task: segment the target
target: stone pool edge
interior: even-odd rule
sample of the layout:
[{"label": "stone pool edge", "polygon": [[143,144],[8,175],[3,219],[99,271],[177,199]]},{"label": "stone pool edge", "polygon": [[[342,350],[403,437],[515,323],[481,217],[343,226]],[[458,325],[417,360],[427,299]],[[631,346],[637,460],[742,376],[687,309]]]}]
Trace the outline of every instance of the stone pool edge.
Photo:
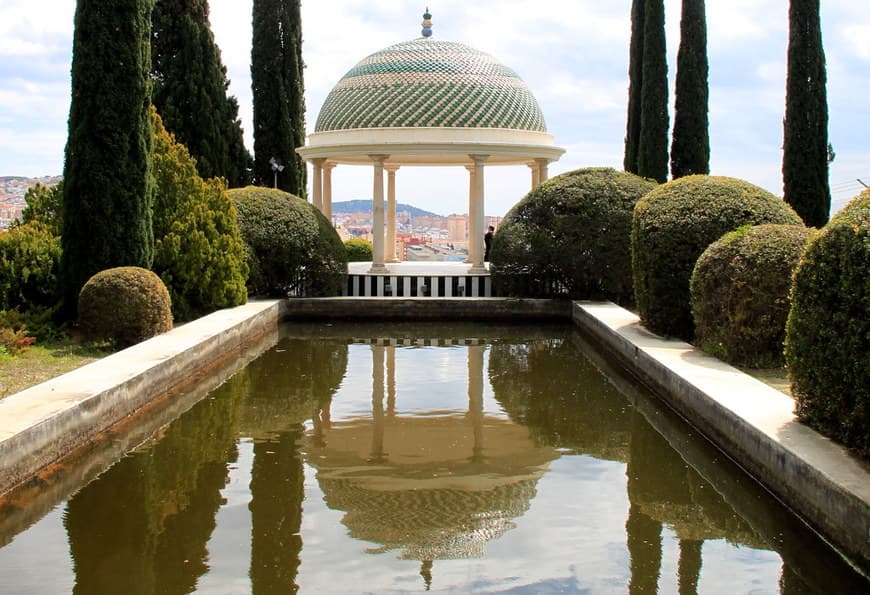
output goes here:
[{"label": "stone pool edge", "polygon": [[34,477],[37,473],[88,443],[91,439],[132,415],[162,395],[195,381],[199,373],[240,352],[248,344],[277,327],[284,315],[284,300],[250,301],[239,307],[221,310],[173,329],[160,335],[0,400],[0,496]]},{"label": "stone pool edge", "polygon": [[596,302],[574,302],[572,318],[579,331],[619,361],[620,367],[652,390],[662,400],[802,519],[867,576],[870,572],[870,472],[844,449],[796,420],[793,399],[682,341],[661,338],[640,326],[638,316],[612,304]]},{"label": "stone pool edge", "polygon": [[840,447],[795,421],[789,397],[682,342],[664,339],[642,329],[635,315],[611,303],[488,298],[464,299],[400,298],[300,298],[257,302],[219,311],[69,373],[0,400],[0,496],[166,392],[190,381],[196,373],[233,354],[286,319],[336,318],[378,320],[440,319],[457,320],[513,320],[521,322],[559,319],[572,322],[581,332],[619,360],[621,367],[654,390],[659,397],[801,517],[866,575],[870,573],[870,473]]}]

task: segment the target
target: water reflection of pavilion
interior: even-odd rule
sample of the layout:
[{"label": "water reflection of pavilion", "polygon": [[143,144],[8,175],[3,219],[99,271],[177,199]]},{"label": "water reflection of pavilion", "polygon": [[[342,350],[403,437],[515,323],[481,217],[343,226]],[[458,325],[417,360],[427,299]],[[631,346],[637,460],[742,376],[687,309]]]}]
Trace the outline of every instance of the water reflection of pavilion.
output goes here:
[{"label": "water reflection of pavilion", "polygon": [[484,346],[468,346],[468,407],[465,413],[436,412],[403,416],[396,411],[395,376],[395,348],[373,344],[372,417],[317,425],[305,444],[307,462],[317,469],[317,479],[329,507],[346,512],[342,520],[353,537],[381,544],[370,552],[402,549],[401,558],[421,560],[424,574],[433,560],[482,557],[485,544],[513,527],[512,519],[524,514],[536,492],[535,484],[558,453],[551,447],[538,446],[532,441],[526,428],[504,419],[483,415],[483,386]]}]

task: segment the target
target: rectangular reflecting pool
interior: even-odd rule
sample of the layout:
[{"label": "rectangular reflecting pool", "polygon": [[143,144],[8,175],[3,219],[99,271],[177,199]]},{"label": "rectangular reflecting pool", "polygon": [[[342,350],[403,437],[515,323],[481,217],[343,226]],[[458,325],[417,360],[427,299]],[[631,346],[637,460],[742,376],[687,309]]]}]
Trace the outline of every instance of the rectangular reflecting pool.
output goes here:
[{"label": "rectangular reflecting pool", "polygon": [[[602,361],[571,327],[426,324],[322,324],[285,325],[273,346],[148,437],[140,446],[96,471],[86,455],[60,466],[70,494],[51,499],[52,485],[31,486],[0,499],[0,593],[146,594],[151,593],[378,593],[426,591],[476,593],[854,593],[870,591],[870,585],[800,521],[649,394]],[[122,441],[120,431],[103,442]]]}]

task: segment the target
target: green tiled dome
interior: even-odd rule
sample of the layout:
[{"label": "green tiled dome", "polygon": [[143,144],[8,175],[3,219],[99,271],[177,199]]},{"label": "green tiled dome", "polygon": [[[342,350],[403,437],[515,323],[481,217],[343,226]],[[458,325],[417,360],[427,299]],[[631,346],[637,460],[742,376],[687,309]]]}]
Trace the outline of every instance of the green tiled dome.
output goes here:
[{"label": "green tiled dome", "polygon": [[321,108],[314,132],[375,128],[415,128],[420,127],[453,128],[496,128],[546,132],[546,125],[539,105],[526,84],[514,71],[500,63],[491,56],[460,43],[441,41],[430,38],[422,38],[394,45],[368,56],[351,69],[330,92]]}]

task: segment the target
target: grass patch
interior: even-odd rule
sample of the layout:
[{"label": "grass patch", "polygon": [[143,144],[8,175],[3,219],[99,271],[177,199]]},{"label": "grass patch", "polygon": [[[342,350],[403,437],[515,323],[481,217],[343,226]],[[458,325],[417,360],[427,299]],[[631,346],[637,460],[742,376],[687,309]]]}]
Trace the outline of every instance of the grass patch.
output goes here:
[{"label": "grass patch", "polygon": [[790,383],[786,367],[757,369],[737,366],[741,371],[763,382],[790,397],[792,396]]},{"label": "grass patch", "polygon": [[78,343],[71,339],[57,342],[33,345],[18,355],[12,356],[7,353],[0,353],[0,399],[70,371],[108,355],[110,351],[99,346]]}]

